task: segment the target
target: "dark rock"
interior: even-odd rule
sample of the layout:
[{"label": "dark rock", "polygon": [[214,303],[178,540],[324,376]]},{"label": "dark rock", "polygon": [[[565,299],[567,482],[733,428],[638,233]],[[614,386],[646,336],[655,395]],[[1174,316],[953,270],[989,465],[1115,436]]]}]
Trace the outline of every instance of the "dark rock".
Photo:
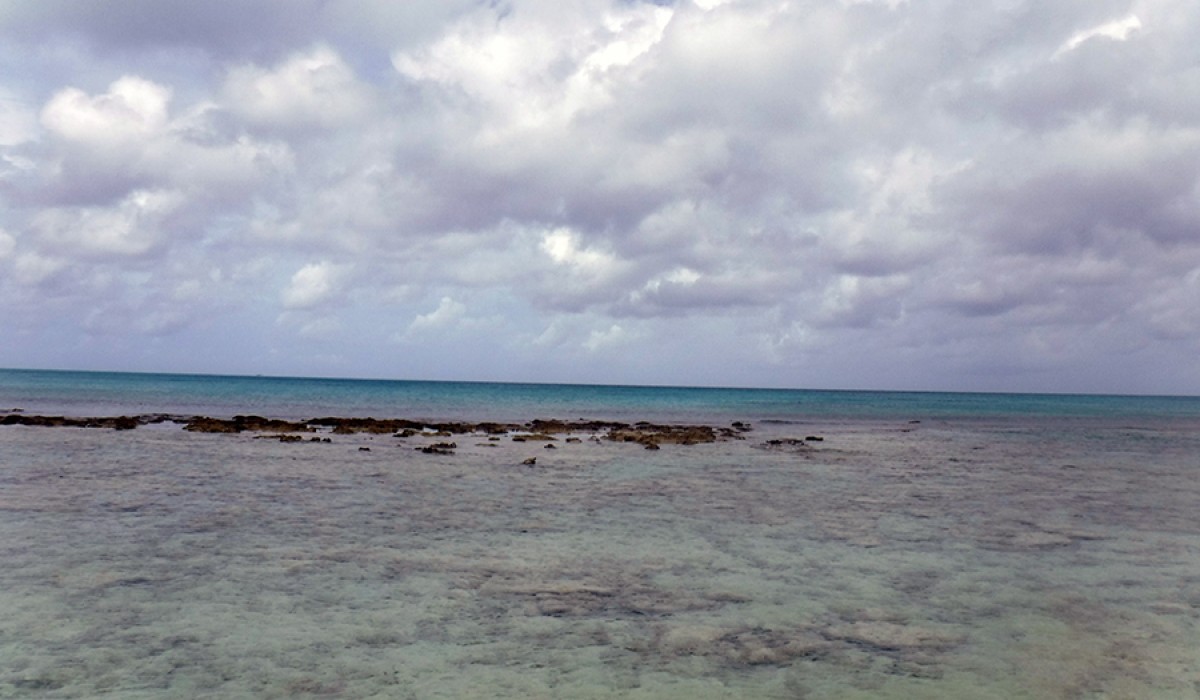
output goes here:
[{"label": "dark rock", "polygon": [[193,417],[184,425],[184,430],[195,432],[218,433],[236,433],[245,431],[264,432],[315,432],[306,423],[264,418],[256,415],[237,415],[230,419],[220,419],[202,416]]},{"label": "dark rock", "polygon": [[[268,439],[277,440],[283,443],[299,442],[303,440],[303,437],[299,435],[289,434],[281,434],[277,435],[266,435],[256,436],[256,439]],[[319,438],[313,436],[312,441],[319,441]]]},{"label": "dark rock", "polygon": [[645,445],[666,443],[670,444],[691,445],[716,441],[722,438],[730,438],[733,434],[733,430],[725,429],[721,433],[709,426],[663,425],[658,425],[642,422],[634,428],[618,428],[610,430],[607,436],[609,440],[621,442],[635,442]]},{"label": "dark rock", "polygon": [[425,446],[417,449],[425,454],[431,454],[452,455],[457,447],[456,442],[440,442]]},{"label": "dark rock", "polygon": [[533,433],[524,433],[513,437],[514,441],[522,442],[527,441],[554,441],[558,439],[546,433],[535,432]]},{"label": "dark rock", "polygon": [[105,428],[119,430],[128,430],[136,428],[141,422],[140,418],[127,416],[113,417],[73,418],[58,416],[45,416],[17,414],[13,413],[0,417],[0,425],[18,425],[44,427],[68,427]]},{"label": "dark rock", "polygon": [[585,420],[573,421],[535,419],[524,426],[531,432],[550,435],[577,432],[597,432],[630,427],[626,424],[608,421],[589,421]]}]

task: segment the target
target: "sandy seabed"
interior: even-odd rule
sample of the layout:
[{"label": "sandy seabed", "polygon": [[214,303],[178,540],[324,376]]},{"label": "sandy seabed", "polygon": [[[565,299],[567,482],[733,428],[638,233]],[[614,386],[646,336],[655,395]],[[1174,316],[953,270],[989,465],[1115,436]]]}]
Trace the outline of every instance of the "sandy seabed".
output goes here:
[{"label": "sandy seabed", "polygon": [[[418,451],[446,437],[330,434],[331,442],[280,442],[254,434],[193,434],[168,423],[131,430],[7,426],[0,434],[0,697],[85,698],[800,698],[1197,698],[1200,687],[1200,434],[1180,429],[908,424],[757,425],[741,439],[646,450],[640,445],[602,440],[513,442],[511,436],[457,435],[452,455]],[[824,441],[788,440],[818,433]]]}]

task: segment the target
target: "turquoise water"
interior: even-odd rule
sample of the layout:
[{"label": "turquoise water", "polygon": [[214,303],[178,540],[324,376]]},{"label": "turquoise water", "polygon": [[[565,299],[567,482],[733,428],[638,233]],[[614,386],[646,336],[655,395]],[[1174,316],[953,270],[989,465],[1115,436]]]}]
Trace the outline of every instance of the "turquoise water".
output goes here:
[{"label": "turquoise water", "polygon": [[226,417],[239,413],[261,413],[280,418],[299,419],[322,415],[470,419],[517,420],[537,417],[711,421],[754,420],[819,420],[834,418],[898,419],[1028,417],[1200,419],[1200,397],[888,392],[448,382],[15,370],[0,370],[0,410],[17,407],[30,412],[85,416],[148,412],[208,415]]},{"label": "turquoise water", "polygon": [[1196,399],[572,387],[0,371],[0,410],[86,415],[154,412],[302,418],[329,414],[509,420],[543,417],[751,421],[745,439],[653,450],[585,434],[544,444],[488,435],[455,435],[455,453],[428,455],[416,449],[446,437],[324,434],[332,441],[286,443],[251,434],[197,434],[169,422],[130,430],[1,426],[0,439],[0,698],[224,698],[943,699],[1191,699],[1200,696],[1200,426]]}]

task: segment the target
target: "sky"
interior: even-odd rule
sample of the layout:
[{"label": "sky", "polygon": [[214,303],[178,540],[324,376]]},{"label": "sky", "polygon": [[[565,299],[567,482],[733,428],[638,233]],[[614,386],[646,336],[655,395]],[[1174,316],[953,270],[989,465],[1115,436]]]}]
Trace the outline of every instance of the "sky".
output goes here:
[{"label": "sky", "polygon": [[0,367],[429,379],[825,388],[1200,394],[1200,2],[1163,0],[213,0],[209,2],[0,0]]}]

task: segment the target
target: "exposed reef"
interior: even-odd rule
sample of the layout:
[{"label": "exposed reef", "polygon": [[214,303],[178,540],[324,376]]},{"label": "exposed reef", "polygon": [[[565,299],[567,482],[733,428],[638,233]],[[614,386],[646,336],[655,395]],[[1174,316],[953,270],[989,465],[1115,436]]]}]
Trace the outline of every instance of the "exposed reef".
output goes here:
[{"label": "exposed reef", "polygon": [[[325,432],[342,435],[358,434],[391,435],[397,438],[481,434],[490,436],[511,435],[513,441],[558,441],[558,437],[581,433],[617,442],[641,444],[648,449],[658,449],[661,444],[691,445],[729,440],[742,440],[751,427],[741,421],[726,427],[699,425],[659,424],[646,422],[626,423],[612,421],[536,419],[523,423],[471,422],[436,422],[407,419],[384,419],[352,417],[321,417],[298,421],[283,420],[254,415],[236,415],[231,418],[153,414],[129,416],[83,418],[12,413],[0,417],[0,425],[18,425],[48,427],[77,427],[128,430],[143,425],[171,422],[183,425],[183,429],[191,432],[235,434],[245,432],[269,433],[282,442],[301,441],[297,433]],[[568,437],[566,442],[581,443],[578,437]]]},{"label": "exposed reef", "polygon": [[121,430],[135,429],[140,425],[144,425],[174,421],[178,422],[178,418],[162,414],[134,416],[99,417],[73,417],[30,415],[22,413],[13,413],[6,415],[0,416],[0,426],[17,425],[48,427],[69,427],[102,428]]}]

